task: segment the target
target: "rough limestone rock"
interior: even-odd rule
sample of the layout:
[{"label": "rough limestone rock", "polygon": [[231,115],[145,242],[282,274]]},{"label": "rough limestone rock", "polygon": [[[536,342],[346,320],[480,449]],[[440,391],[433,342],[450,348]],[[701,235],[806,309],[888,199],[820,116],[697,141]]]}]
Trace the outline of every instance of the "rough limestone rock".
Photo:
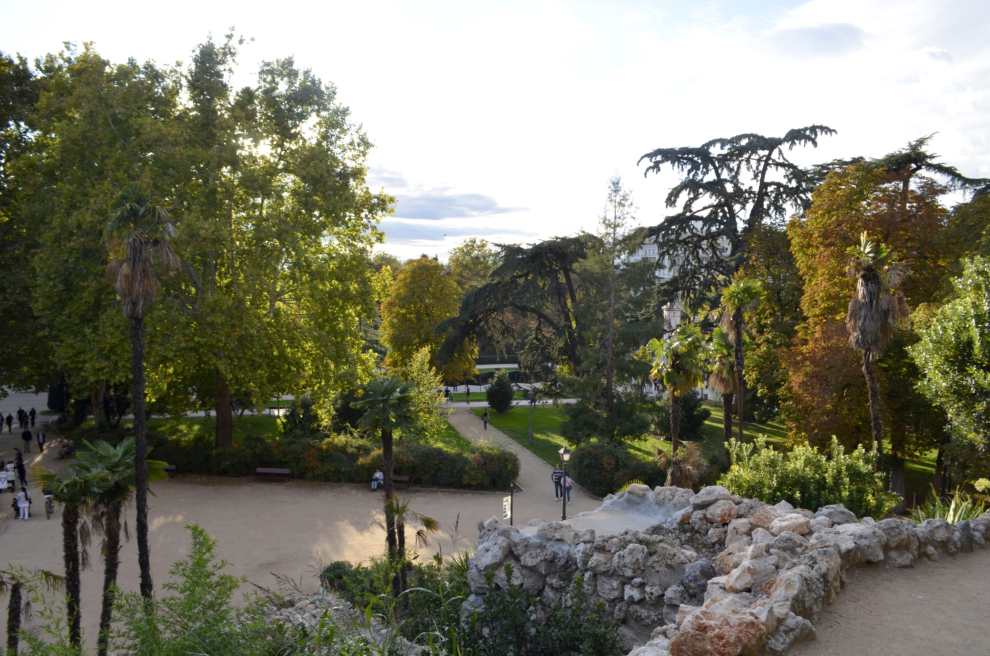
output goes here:
[{"label": "rough limestone rock", "polygon": [[819,508],[816,512],[816,516],[824,516],[828,518],[833,525],[839,524],[856,523],[859,521],[855,514],[849,510],[842,504],[833,504]]},{"label": "rough limestone rock", "polygon": [[751,535],[753,527],[749,520],[745,518],[736,518],[731,521],[726,528],[725,543],[726,547],[738,542],[743,542],[748,544],[752,543]]},{"label": "rough limestone rock", "polygon": [[499,568],[509,554],[511,546],[510,541],[500,535],[496,535],[479,546],[472,559],[472,565],[483,572]]},{"label": "rough limestone rock", "polygon": [[842,584],[842,563],[838,553],[834,548],[827,547],[811,551],[802,556],[798,562],[812,570],[822,582],[824,593],[824,600],[827,604],[832,601],[838,593]]},{"label": "rough limestone rock", "polygon": [[653,492],[652,497],[653,501],[660,506],[667,506],[673,511],[678,511],[691,506],[690,500],[695,494],[689,489],[667,486],[657,486]]},{"label": "rough limestone rock", "polygon": [[808,533],[811,529],[810,520],[802,515],[795,513],[791,513],[780,516],[770,524],[769,530],[773,535],[778,536],[785,532],[792,532],[801,535]]},{"label": "rough limestone rock", "polygon": [[602,599],[609,600],[621,597],[623,593],[623,585],[621,579],[617,577],[607,576],[597,576],[597,593]]},{"label": "rough limestone rock", "polygon": [[684,569],[682,581],[682,585],[688,592],[692,596],[702,596],[707,588],[709,580],[715,577],[718,573],[708,560],[703,559],[687,565]]},{"label": "rough limestone rock", "polygon": [[719,574],[727,574],[738,566],[745,560],[751,557],[751,554],[760,553],[752,549],[754,545],[748,546],[743,543],[737,542],[726,548],[716,559],[716,568]]},{"label": "rough limestone rock", "polygon": [[631,495],[642,497],[652,494],[652,490],[649,486],[642,484],[632,484],[627,487],[626,492]]},{"label": "rough limestone rock", "polygon": [[727,594],[716,599],[714,598],[709,600],[704,603],[703,608],[710,610],[722,612],[741,610],[745,610],[751,607],[755,600],[754,596],[747,592]]},{"label": "rough limestone rock", "polygon": [[811,528],[813,532],[817,528],[831,528],[832,524],[831,520],[826,516],[817,516],[811,520]]},{"label": "rough limestone rock", "polygon": [[772,533],[764,528],[756,527],[751,534],[753,546],[763,543],[770,543],[775,539]]},{"label": "rough limestone rock", "polygon": [[799,534],[792,532],[784,532],[774,539],[770,546],[770,554],[777,556],[782,564],[800,557],[807,549],[809,545],[809,541]]},{"label": "rough limestone rock", "polygon": [[680,624],[680,629],[671,641],[670,648],[671,656],[735,656],[755,651],[764,636],[764,622],[752,611],[719,612],[706,609],[696,609]]},{"label": "rough limestone rock", "polygon": [[664,592],[663,597],[665,604],[676,605],[686,604],[689,600],[689,594],[685,587],[681,585],[676,584],[671,586]]},{"label": "rough limestone rock", "polygon": [[537,536],[547,540],[559,540],[573,545],[577,536],[571,525],[561,522],[552,522],[541,525],[537,530]]},{"label": "rough limestone rock", "polygon": [[808,551],[812,551],[824,548],[833,548],[840,557],[841,563],[844,569],[857,565],[860,561],[860,550],[855,541],[850,535],[840,532],[837,527],[817,531],[810,537]]},{"label": "rough limestone rock", "polygon": [[746,499],[737,504],[737,516],[741,518],[747,518],[754,514],[768,505],[756,499]]},{"label": "rough limestone rock", "polygon": [[862,524],[843,524],[835,528],[840,534],[847,535],[852,538],[858,548],[860,561],[867,562],[879,562],[884,559],[883,548],[886,542],[886,535],[874,525]]},{"label": "rough limestone rock", "polygon": [[724,525],[728,524],[737,517],[737,507],[733,502],[727,499],[723,499],[715,502],[707,507],[705,513],[706,519],[714,524]]},{"label": "rough limestone rock", "polygon": [[782,656],[794,645],[800,642],[817,638],[816,630],[810,621],[791,612],[788,618],[778,625],[775,631],[767,637],[765,644],[766,652],[772,656]]},{"label": "rough limestone rock", "polygon": [[724,500],[728,500],[731,495],[725,487],[716,485],[703,488],[700,492],[689,499],[691,505],[697,507],[703,507],[711,505],[718,501]]},{"label": "rough limestone rock", "polygon": [[627,584],[624,589],[623,596],[624,601],[633,603],[641,601],[645,598],[645,589],[641,586],[636,586],[631,584]]},{"label": "rough limestone rock", "polygon": [[753,526],[765,529],[769,529],[774,520],[776,520],[781,514],[777,509],[771,506],[767,506],[749,516],[749,520]]},{"label": "rough limestone rock", "polygon": [[897,549],[907,544],[908,538],[908,531],[903,520],[893,518],[882,520],[876,523],[875,527],[883,532],[886,538],[885,549]]},{"label": "rough limestone rock", "polygon": [[614,569],[625,577],[636,577],[641,575],[646,565],[646,560],[649,554],[646,547],[640,544],[631,544],[623,550],[616,554],[614,561]]},{"label": "rough limestone rock", "polygon": [[818,620],[824,597],[824,587],[822,581],[814,571],[806,566],[800,565],[780,573],[770,595],[771,612],[780,620],[785,620],[792,612],[813,622]]},{"label": "rough limestone rock", "polygon": [[752,560],[745,560],[728,574],[724,586],[729,592],[737,593],[756,588],[776,573],[775,563],[768,558],[760,558]]},{"label": "rough limestone rock", "polygon": [[587,568],[592,572],[598,574],[607,574],[611,572],[613,568],[613,554],[606,551],[595,552],[589,561]]}]

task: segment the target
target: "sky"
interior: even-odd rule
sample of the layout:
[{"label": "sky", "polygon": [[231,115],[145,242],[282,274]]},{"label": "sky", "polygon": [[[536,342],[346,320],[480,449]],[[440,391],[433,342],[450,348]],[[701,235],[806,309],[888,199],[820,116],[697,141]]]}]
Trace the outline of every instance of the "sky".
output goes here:
[{"label": "sky", "polygon": [[406,259],[424,253],[445,259],[448,250],[472,236],[498,243],[525,243],[594,229],[604,206],[609,178],[618,175],[634,194],[639,225],[656,225],[668,212],[663,199],[676,179],[672,173],[645,176],[639,157],[658,147],[696,146],[713,138],[748,133],[781,136],[789,129],[822,123],[838,133],[788,155],[803,165],[851,156],[880,157],[924,135],[936,133],[929,147],[968,176],[990,177],[990,2],[962,0],[663,1],[559,2],[402,2],[397,0],[241,2],[31,2],[0,0],[0,50],[34,58],[61,49],[62,43],[91,41],[106,59],[188,63],[193,48],[210,34],[219,39],[234,25],[236,33],[255,40],[243,46],[234,83],[248,86],[260,62],[293,55],[297,65],[336,85],[339,97],[376,145],[369,158],[369,185],[397,196],[396,216],[384,219],[385,250]]}]

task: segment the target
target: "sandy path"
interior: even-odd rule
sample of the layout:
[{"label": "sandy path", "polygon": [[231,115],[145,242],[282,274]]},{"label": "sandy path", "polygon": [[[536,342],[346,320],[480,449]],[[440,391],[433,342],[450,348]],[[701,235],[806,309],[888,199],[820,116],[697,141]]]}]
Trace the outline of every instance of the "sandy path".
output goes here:
[{"label": "sandy path", "polygon": [[895,570],[876,565],[854,569],[847,586],[832,604],[824,609],[817,627],[818,640],[799,645],[790,652],[791,656],[817,656],[836,655],[877,656],[990,655],[990,636],[987,631],[987,611],[990,606],[990,552],[978,549],[973,553],[944,558],[938,563],[923,563],[914,568]]}]

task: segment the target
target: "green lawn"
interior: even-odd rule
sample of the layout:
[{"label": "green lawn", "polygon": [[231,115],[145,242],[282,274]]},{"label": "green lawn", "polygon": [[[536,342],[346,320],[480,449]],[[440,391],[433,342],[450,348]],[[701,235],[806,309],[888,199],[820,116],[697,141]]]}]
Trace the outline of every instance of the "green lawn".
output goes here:
[{"label": "green lawn", "polygon": [[454,427],[449,424],[445,423],[445,433],[441,437],[431,440],[425,440],[424,443],[453,452],[461,452],[466,453],[470,451],[473,445],[469,440],[461,435]]},{"label": "green lawn", "polygon": [[[472,402],[476,402],[487,405],[486,392],[472,391]],[[452,393],[451,400],[454,401],[466,401],[466,394],[462,392]],[[517,400],[526,399],[524,390],[516,390],[513,398]]]},{"label": "green lawn", "polygon": [[[215,437],[216,417],[178,417],[176,418],[154,418],[147,420],[148,427],[171,440],[177,440],[183,443],[196,442],[213,443]],[[281,425],[282,420],[275,416],[263,415],[246,415],[242,417],[234,416],[232,424],[233,440],[235,444],[241,442],[245,436],[253,434],[267,437],[281,432]]]},{"label": "green lawn", "polygon": [[[560,434],[559,426],[565,417],[561,408],[552,406],[537,406],[533,408],[533,422],[534,442],[531,447],[528,442],[530,406],[517,406],[504,413],[490,412],[491,423],[515,441],[529,449],[540,458],[550,464],[559,462],[558,450],[567,444]],[[483,406],[471,409],[479,418],[486,408]]]}]

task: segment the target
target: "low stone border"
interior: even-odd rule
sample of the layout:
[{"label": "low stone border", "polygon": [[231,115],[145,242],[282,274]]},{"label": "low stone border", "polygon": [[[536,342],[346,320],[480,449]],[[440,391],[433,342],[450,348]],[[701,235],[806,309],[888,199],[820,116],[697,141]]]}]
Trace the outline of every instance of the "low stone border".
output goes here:
[{"label": "low stone border", "polygon": [[[631,656],[735,656],[741,654],[783,654],[793,643],[816,636],[814,627],[824,603],[832,602],[845,583],[845,571],[860,564],[883,562],[894,568],[912,567],[920,558],[938,560],[942,556],[986,547],[990,531],[990,514],[954,525],[937,518],[920,523],[899,519],[859,519],[842,505],[825,506],[813,512],[782,502],[774,506],[732,495],[722,486],[709,486],[697,494],[688,489],[634,485],[625,492],[607,498],[600,509],[561,522],[543,523],[540,519],[521,529],[501,524],[495,517],[479,524],[479,542],[467,577],[473,593],[461,612],[484,611],[485,572],[495,571],[494,585],[506,588],[505,564],[512,564],[512,584],[536,593],[546,607],[561,599],[561,588],[579,573],[591,602],[603,601],[607,612],[623,623],[619,636]],[[634,529],[613,530],[625,518]]]}]

